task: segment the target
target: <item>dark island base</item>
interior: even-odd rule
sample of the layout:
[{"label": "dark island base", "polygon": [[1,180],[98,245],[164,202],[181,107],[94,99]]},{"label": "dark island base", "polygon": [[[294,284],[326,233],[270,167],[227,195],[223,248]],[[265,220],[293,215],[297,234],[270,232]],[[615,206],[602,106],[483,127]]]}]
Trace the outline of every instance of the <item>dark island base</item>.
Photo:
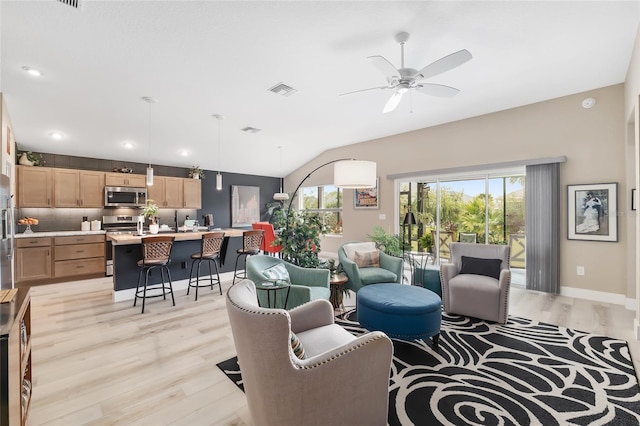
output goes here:
[{"label": "dark island base", "polygon": [[[135,289],[138,281],[139,269],[137,262],[142,259],[142,248],[141,244],[113,245],[114,273],[113,278],[115,291]],[[201,240],[186,240],[184,241],[175,241],[171,253],[171,262],[169,266],[172,282],[189,279],[189,274],[191,267],[191,254],[200,252]],[[242,237],[226,237],[221,254],[222,263],[220,273],[234,271],[237,249],[242,248]],[[160,269],[153,269],[149,275],[149,284],[155,284],[161,283]],[[201,268],[201,275],[208,274],[208,267],[204,264]],[[244,259],[240,259],[239,268],[244,269]]]}]

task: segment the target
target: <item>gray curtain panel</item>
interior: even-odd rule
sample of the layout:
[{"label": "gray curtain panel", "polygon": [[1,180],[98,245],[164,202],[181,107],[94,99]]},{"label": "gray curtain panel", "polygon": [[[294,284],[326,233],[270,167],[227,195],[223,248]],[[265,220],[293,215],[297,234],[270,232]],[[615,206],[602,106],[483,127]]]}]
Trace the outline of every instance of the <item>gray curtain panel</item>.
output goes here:
[{"label": "gray curtain panel", "polygon": [[559,281],[560,213],[560,163],[549,163],[551,164],[526,165],[526,289],[558,294],[560,290]]}]

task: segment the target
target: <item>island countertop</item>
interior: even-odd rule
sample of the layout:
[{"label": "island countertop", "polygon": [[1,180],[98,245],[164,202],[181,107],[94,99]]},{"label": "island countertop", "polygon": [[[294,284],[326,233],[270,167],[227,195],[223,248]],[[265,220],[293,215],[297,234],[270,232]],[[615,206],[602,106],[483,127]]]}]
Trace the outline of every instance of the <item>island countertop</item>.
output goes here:
[{"label": "island countertop", "polygon": [[16,233],[14,238],[42,238],[47,237],[70,236],[97,235],[105,234],[105,230],[97,230],[95,231],[50,231],[27,233]]},{"label": "island countertop", "polygon": [[203,234],[211,232],[224,232],[225,237],[237,237],[242,236],[245,229],[230,229],[226,228],[217,230],[192,232],[193,231],[181,232],[161,232],[157,234],[146,234],[142,236],[136,235],[119,234],[111,235],[107,234],[107,239],[111,241],[113,245],[124,245],[141,244],[142,238],[152,236],[173,236],[177,242],[178,241],[200,240]]}]

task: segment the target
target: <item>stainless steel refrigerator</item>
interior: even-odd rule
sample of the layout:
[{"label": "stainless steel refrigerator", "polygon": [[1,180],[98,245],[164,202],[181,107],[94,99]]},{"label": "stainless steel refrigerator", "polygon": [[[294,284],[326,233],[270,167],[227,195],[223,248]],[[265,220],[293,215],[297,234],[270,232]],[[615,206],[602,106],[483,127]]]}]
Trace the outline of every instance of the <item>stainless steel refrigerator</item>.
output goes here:
[{"label": "stainless steel refrigerator", "polygon": [[14,219],[12,199],[10,184],[10,178],[5,175],[0,175],[0,210],[1,218],[0,253],[0,289],[8,289],[13,288],[13,265],[14,243]]}]

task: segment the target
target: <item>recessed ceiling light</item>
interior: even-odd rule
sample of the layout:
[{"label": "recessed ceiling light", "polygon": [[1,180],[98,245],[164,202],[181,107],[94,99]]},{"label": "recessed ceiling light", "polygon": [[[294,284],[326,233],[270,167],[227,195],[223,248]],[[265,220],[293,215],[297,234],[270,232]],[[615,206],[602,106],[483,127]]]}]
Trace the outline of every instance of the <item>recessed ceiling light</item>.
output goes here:
[{"label": "recessed ceiling light", "polygon": [[59,140],[61,140],[63,137],[62,133],[54,131],[55,132],[50,132],[49,135],[52,139]]},{"label": "recessed ceiling light", "polygon": [[189,155],[189,152],[186,150],[182,150],[181,152],[180,150],[180,155],[185,156],[185,157]]},{"label": "recessed ceiling light", "polygon": [[132,149],[134,148],[134,144],[131,142],[126,142],[122,144],[125,149]]},{"label": "recessed ceiling light", "polygon": [[29,74],[29,75],[38,77],[42,76],[42,72],[38,70],[27,66],[23,66],[22,69]]}]

